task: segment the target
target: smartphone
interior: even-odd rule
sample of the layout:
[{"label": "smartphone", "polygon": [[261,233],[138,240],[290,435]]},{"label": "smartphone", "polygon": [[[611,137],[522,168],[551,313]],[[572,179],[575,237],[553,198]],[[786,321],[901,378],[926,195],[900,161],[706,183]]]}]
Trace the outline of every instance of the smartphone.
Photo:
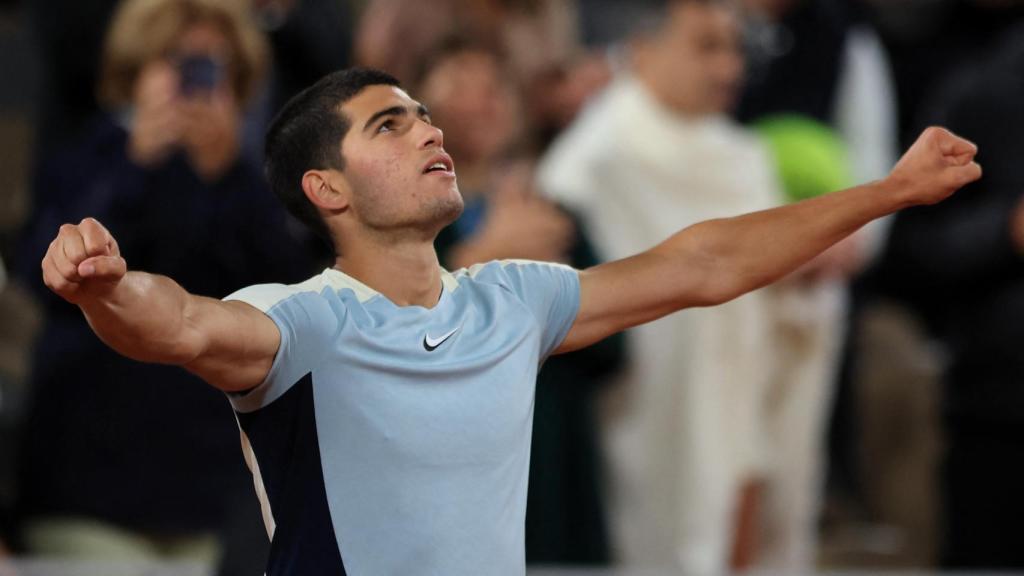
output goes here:
[{"label": "smartphone", "polygon": [[180,80],[179,90],[182,95],[189,96],[211,92],[222,82],[224,73],[223,66],[219,61],[209,55],[192,55],[181,57],[177,62]]}]

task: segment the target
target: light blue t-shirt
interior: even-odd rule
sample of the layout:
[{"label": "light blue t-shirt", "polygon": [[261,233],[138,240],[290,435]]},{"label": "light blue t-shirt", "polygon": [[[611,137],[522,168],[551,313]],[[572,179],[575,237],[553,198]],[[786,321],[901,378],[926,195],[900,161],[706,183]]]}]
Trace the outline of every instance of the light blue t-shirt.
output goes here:
[{"label": "light blue t-shirt", "polygon": [[435,308],[400,307],[366,285],[332,268],[298,285],[263,285],[246,288],[225,298],[247,302],[265,312],[280,328],[281,344],[265,382],[247,393],[230,396],[242,434],[245,457],[253,474],[272,544],[266,575],[443,576],[524,575],[524,524],[536,373],[541,362],[565,339],[579,308],[579,274],[568,266],[528,261],[500,261],[442,274],[443,290]]}]

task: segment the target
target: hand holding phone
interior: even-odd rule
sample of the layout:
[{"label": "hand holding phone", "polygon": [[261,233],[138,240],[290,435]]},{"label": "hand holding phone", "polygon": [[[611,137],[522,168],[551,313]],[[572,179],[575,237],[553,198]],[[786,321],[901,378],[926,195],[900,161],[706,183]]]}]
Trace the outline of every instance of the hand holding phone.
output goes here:
[{"label": "hand holding phone", "polygon": [[149,64],[143,68],[136,83],[133,105],[134,110],[129,141],[129,155],[133,162],[140,166],[152,166],[158,164],[168,157],[177,146],[181,136],[181,121],[178,100],[178,80],[174,67],[164,61],[158,61]]}]

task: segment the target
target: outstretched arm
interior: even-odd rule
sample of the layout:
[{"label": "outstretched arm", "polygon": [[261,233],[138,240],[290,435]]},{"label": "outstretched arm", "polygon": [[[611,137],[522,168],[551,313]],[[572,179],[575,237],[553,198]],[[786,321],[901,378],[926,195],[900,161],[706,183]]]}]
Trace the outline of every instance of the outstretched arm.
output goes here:
[{"label": "outstretched arm", "polygon": [[609,335],[689,307],[717,305],[778,280],[872,220],[909,206],[939,202],[981,175],[981,169],[973,160],[977,147],[941,128],[928,128],[884,180],[778,208],[725,219],[710,220],[683,229],[658,246],[637,255],[580,272],[581,306],[571,331],[555,353],[571,351],[593,343]]},{"label": "outstretched arm", "polygon": [[42,260],[43,279],[49,288],[68,301],[80,307],[94,331],[103,341],[121,354],[140,361],[181,365],[223,391],[240,391],[259,385],[269,371],[280,342],[280,333],[275,323],[257,309],[240,302],[225,302],[190,294],[170,278],[139,272],[129,272],[115,240],[99,222],[89,217],[77,225],[64,224]]}]

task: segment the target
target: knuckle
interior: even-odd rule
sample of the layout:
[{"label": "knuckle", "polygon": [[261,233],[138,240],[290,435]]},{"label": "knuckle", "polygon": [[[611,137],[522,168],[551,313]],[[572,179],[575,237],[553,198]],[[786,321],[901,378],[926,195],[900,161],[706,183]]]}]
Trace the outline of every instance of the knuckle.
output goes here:
[{"label": "knuckle", "polygon": [[54,271],[61,277],[68,277],[71,273],[70,267],[72,266],[69,263],[65,264],[55,262]]}]

